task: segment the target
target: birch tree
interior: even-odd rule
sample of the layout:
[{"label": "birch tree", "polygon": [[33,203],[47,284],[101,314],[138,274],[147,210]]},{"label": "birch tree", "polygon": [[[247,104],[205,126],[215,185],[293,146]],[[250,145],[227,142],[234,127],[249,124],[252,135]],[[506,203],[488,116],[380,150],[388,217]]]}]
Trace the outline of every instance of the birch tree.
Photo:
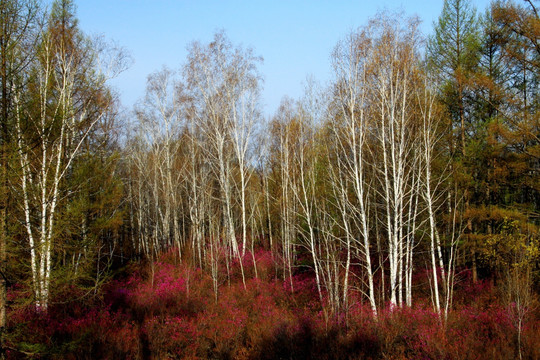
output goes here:
[{"label": "birch tree", "polygon": [[412,91],[416,85],[417,69],[416,60],[418,39],[417,22],[411,19],[405,27],[400,21],[387,19],[375,21],[373,29],[375,33],[373,54],[376,65],[371,73],[370,83],[374,89],[372,115],[375,121],[373,130],[377,144],[377,164],[375,164],[379,185],[379,195],[382,200],[380,205],[383,210],[383,225],[387,235],[390,285],[390,301],[392,306],[402,305],[404,259],[411,256],[405,252],[413,250],[411,246],[407,247],[407,240],[414,231],[413,218],[407,216],[407,212],[413,205],[413,200],[415,169],[415,126],[412,105]]},{"label": "birch tree", "polygon": [[[110,94],[105,85],[106,75],[116,73],[107,71],[117,69],[116,65],[100,66],[92,43],[79,32],[74,18],[72,1],[54,2],[48,25],[42,32],[36,50],[37,58],[32,67],[28,91],[17,93],[15,99],[17,146],[21,170],[20,185],[21,203],[24,216],[22,221],[29,246],[32,285],[37,309],[46,310],[49,302],[55,237],[57,232],[58,211],[60,204],[69,194],[69,189],[64,189],[64,183],[85,139],[110,108],[111,100]],[[113,63],[119,59],[111,57]]]},{"label": "birch tree", "polygon": [[296,173],[293,153],[295,140],[299,133],[299,125],[295,113],[295,106],[293,100],[288,98],[283,98],[277,113],[271,124],[271,132],[273,139],[271,150],[272,154],[269,160],[274,161],[269,165],[272,169],[274,175],[272,179],[279,191],[274,198],[278,202],[279,210],[279,217],[281,248],[283,263],[283,276],[284,280],[288,279],[292,290],[294,290],[293,278],[293,271],[297,231],[297,208],[295,198],[292,189],[295,185],[296,177]]},{"label": "birch tree", "polygon": [[152,154],[153,161],[145,164],[146,169],[140,168],[140,171],[150,170],[154,172],[151,177],[154,181],[151,186],[154,190],[156,205],[156,227],[158,231],[157,238],[165,243],[165,247],[176,246],[181,251],[180,215],[179,211],[180,205],[180,194],[183,172],[179,163],[180,141],[180,134],[184,126],[184,120],[185,112],[182,107],[182,86],[171,70],[165,68],[160,71],[148,77],[147,88],[145,97],[136,110],[140,128],[141,137],[146,145],[145,150]]},{"label": "birch tree", "polygon": [[[223,33],[218,33],[210,44],[204,45],[197,43],[191,45],[187,63],[184,69],[184,77],[193,102],[194,114],[205,139],[205,155],[219,184],[222,210],[224,237],[232,255],[241,260],[244,249],[238,244],[234,212],[234,192],[235,184],[233,176],[235,163],[239,165],[242,236],[242,246],[246,241],[246,186],[249,176],[246,169],[248,160],[248,150],[256,114],[257,94],[260,81],[256,66],[261,59],[253,55],[252,50],[233,46]],[[244,275],[241,261],[240,262],[243,279]]]},{"label": "birch tree", "polygon": [[201,135],[201,131],[195,115],[188,115],[188,159],[186,166],[186,191],[188,199],[188,208],[190,223],[190,238],[193,251],[193,257],[198,264],[202,268],[206,253],[205,242],[205,204],[209,202],[211,194],[207,194],[206,189],[209,181],[206,178],[209,172],[208,163],[205,159],[203,151],[204,143]]},{"label": "birch tree", "polygon": [[334,107],[336,112],[333,127],[337,167],[338,171],[334,176],[333,185],[337,194],[337,202],[341,214],[342,226],[346,237],[347,255],[343,295],[346,298],[349,285],[348,280],[351,257],[351,247],[357,248],[363,256],[363,266],[366,272],[368,287],[367,296],[372,310],[376,317],[377,312],[370,247],[371,243],[370,237],[369,210],[370,203],[369,184],[366,174],[367,161],[366,154],[369,150],[366,144],[369,130],[369,75],[372,65],[372,48],[369,28],[365,28],[356,32],[352,32],[342,41],[336,47],[333,54],[333,65],[336,78],[335,90],[336,96]]},{"label": "birch tree", "polygon": [[254,68],[255,63],[262,59],[254,57],[249,49],[244,56],[236,56],[232,65],[237,73],[235,76],[239,79],[236,82],[227,87],[227,100],[233,104],[231,118],[228,122],[231,139],[236,161],[238,162],[240,204],[242,240],[242,257],[244,256],[247,245],[248,208],[247,199],[248,184],[253,173],[252,168],[255,164],[254,151],[254,147],[252,144],[255,138],[255,132],[260,122],[259,106],[259,85],[260,77],[256,72]]},{"label": "birch tree", "polygon": [[316,196],[317,172],[316,166],[315,141],[316,141],[315,132],[310,116],[303,111],[300,107],[298,115],[298,124],[299,128],[296,139],[293,142],[293,155],[296,179],[292,182],[291,190],[294,195],[298,208],[296,215],[302,220],[297,223],[297,230],[299,234],[303,239],[303,244],[310,253],[320,302],[324,306],[323,290],[322,285],[323,280],[320,268],[320,260],[318,248],[319,240],[317,225],[318,211],[318,206]]},{"label": "birch tree", "polygon": [[[431,266],[431,277],[434,309],[440,314],[442,318],[446,319],[451,306],[457,247],[460,232],[456,225],[457,203],[447,196],[452,193],[448,187],[448,181],[450,177],[450,160],[443,158],[444,124],[444,114],[436,98],[436,94],[431,77],[427,73],[424,77],[424,85],[418,87],[417,98],[421,120],[421,143],[420,147],[421,171],[420,192],[426,212]],[[444,250],[440,230],[441,226],[438,214],[446,208],[450,209],[448,215],[452,230],[448,231],[447,248]],[[445,250],[447,256],[442,256]]]}]

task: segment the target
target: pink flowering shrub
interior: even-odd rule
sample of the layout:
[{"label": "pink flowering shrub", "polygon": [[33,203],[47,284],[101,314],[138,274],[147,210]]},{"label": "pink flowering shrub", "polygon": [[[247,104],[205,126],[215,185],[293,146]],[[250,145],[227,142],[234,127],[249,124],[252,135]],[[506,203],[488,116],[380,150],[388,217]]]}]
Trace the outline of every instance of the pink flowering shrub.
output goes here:
[{"label": "pink flowering shrub", "polygon": [[[360,292],[351,292],[347,306],[331,314],[320,301],[313,272],[302,268],[297,269],[291,280],[283,275],[270,252],[258,249],[253,254],[247,251],[242,261],[245,283],[242,279],[239,261],[229,263],[229,282],[225,264],[220,262],[221,270],[217,301],[209,272],[178,261],[176,250],[166,253],[153,264],[133,265],[120,277],[107,283],[95,294],[89,295],[86,290],[68,286],[56,291],[47,312],[37,312],[29,300],[31,292],[22,285],[13,286],[7,296],[11,305],[8,315],[7,358],[12,359],[27,357],[59,359],[276,359],[284,358],[355,359],[510,359],[518,357],[517,332],[507,307],[501,305],[495,287],[488,281],[474,283],[465,277],[456,287],[455,304],[446,321],[433,311],[430,299],[422,285],[417,290],[413,307],[393,308],[379,306],[377,319]],[[531,309],[522,331],[522,355],[529,359],[540,359],[540,323],[538,310]],[[427,279],[426,273],[419,270],[418,279]]]},{"label": "pink flowering shrub", "polygon": [[7,357],[15,359],[32,354],[38,357],[66,359],[105,358],[119,358],[134,359],[139,358],[140,352],[138,330],[136,324],[123,314],[110,311],[107,306],[93,306],[85,309],[81,304],[52,304],[46,312],[36,312],[32,305],[14,310],[9,313],[9,322],[8,327],[11,331],[8,337],[8,346],[13,349]]},{"label": "pink flowering shrub", "polygon": [[148,351],[154,357],[159,359],[166,358],[191,358],[195,356],[197,349],[197,342],[196,340],[199,336],[195,321],[181,316],[174,316],[164,315],[162,316],[157,316],[146,319],[143,324],[142,331],[148,342]]}]

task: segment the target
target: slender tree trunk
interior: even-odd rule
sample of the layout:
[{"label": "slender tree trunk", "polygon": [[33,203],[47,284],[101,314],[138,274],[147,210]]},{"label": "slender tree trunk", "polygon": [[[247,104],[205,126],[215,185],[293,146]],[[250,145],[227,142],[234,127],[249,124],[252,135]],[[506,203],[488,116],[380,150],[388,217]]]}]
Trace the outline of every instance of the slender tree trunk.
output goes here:
[{"label": "slender tree trunk", "polygon": [[0,68],[1,94],[0,127],[0,359],[5,358],[5,329],[7,320],[6,313],[7,289],[7,252],[8,230],[8,211],[10,191],[9,192],[8,169],[9,164],[8,157],[9,131],[8,125],[9,117],[8,79],[7,48],[7,33],[6,29],[7,25],[6,12],[2,3],[0,6],[0,18],[2,22],[0,33]]},{"label": "slender tree trunk", "polygon": [[[9,164],[8,157],[9,131],[8,127],[9,111],[7,63],[6,57],[7,55],[5,30],[2,28],[0,35],[0,47],[1,55],[0,74],[2,87],[1,91],[2,95],[1,111],[0,116],[0,359],[4,359],[5,355],[5,330],[7,319],[6,311],[7,291],[7,252],[8,230],[8,212],[10,192],[9,189],[8,168]],[[4,28],[4,11],[3,6],[0,6],[2,25]]]}]

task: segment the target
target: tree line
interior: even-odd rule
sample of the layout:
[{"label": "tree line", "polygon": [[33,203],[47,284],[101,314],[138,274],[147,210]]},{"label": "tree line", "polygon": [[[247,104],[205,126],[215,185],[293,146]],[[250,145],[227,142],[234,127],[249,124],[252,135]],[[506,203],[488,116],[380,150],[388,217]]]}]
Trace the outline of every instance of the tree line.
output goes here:
[{"label": "tree line", "polygon": [[494,2],[481,15],[466,0],[447,0],[432,35],[426,38],[420,33],[418,18],[383,13],[343,37],[331,53],[333,76],[327,87],[310,80],[301,99],[284,98],[276,114],[266,120],[261,111],[262,74],[257,70],[262,60],[252,49],[234,45],[224,32],[217,32],[210,43],[190,43],[184,65],[178,69],[164,68],[148,76],[146,91],[125,124],[119,114],[118,98],[106,82],[126,68],[129,61],[123,51],[99,38],[90,38],[79,29],[72,0],[56,0],[49,11],[34,0],[12,0],[0,2],[1,93],[0,296],[0,327],[4,326],[9,287],[25,285],[36,308],[46,312],[52,293],[65,286],[82,286],[91,293],[116,269],[133,260],[150,260],[174,247],[180,260],[211,274],[216,302],[220,286],[230,281],[230,275],[217,270],[239,264],[245,287],[245,258],[252,256],[256,276],[255,250],[268,249],[281,270],[275,274],[294,289],[292,274],[307,271],[315,277],[320,304],[329,318],[354,306],[351,294],[359,293],[376,317],[381,308],[413,306],[417,273],[428,279],[432,306],[443,321],[452,307],[453,288],[463,277],[489,278],[506,289],[510,301],[521,304],[530,300],[538,286],[540,182],[540,86],[540,21],[536,2]]}]

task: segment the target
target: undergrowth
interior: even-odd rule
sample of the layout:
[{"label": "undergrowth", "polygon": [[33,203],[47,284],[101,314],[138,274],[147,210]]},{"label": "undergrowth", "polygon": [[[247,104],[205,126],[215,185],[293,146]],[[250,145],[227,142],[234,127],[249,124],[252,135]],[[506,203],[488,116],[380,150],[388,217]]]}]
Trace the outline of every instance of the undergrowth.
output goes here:
[{"label": "undergrowth", "polygon": [[[517,331],[511,320],[509,311],[498,301],[497,290],[488,282],[472,283],[469,279],[457,287],[455,305],[445,322],[431,310],[429,299],[417,299],[416,306],[397,309],[382,307],[376,319],[358,294],[352,293],[348,311],[329,316],[319,301],[313,275],[308,272],[298,272],[293,278],[293,286],[283,278],[268,252],[260,251],[245,256],[251,264],[244,264],[248,276],[244,284],[234,265],[229,279],[222,275],[216,302],[212,279],[205,271],[179,262],[170,252],[151,264],[132,266],[122,276],[104,285],[97,295],[89,297],[73,286],[60,290],[47,312],[36,312],[30,303],[11,307],[8,316],[7,358],[94,359],[402,359],[513,359],[518,357]],[[532,311],[523,327],[522,354],[525,359],[540,359],[540,322],[537,312]],[[9,295],[12,305],[30,294],[20,285],[12,288]],[[258,267],[255,278],[253,258]]]}]

